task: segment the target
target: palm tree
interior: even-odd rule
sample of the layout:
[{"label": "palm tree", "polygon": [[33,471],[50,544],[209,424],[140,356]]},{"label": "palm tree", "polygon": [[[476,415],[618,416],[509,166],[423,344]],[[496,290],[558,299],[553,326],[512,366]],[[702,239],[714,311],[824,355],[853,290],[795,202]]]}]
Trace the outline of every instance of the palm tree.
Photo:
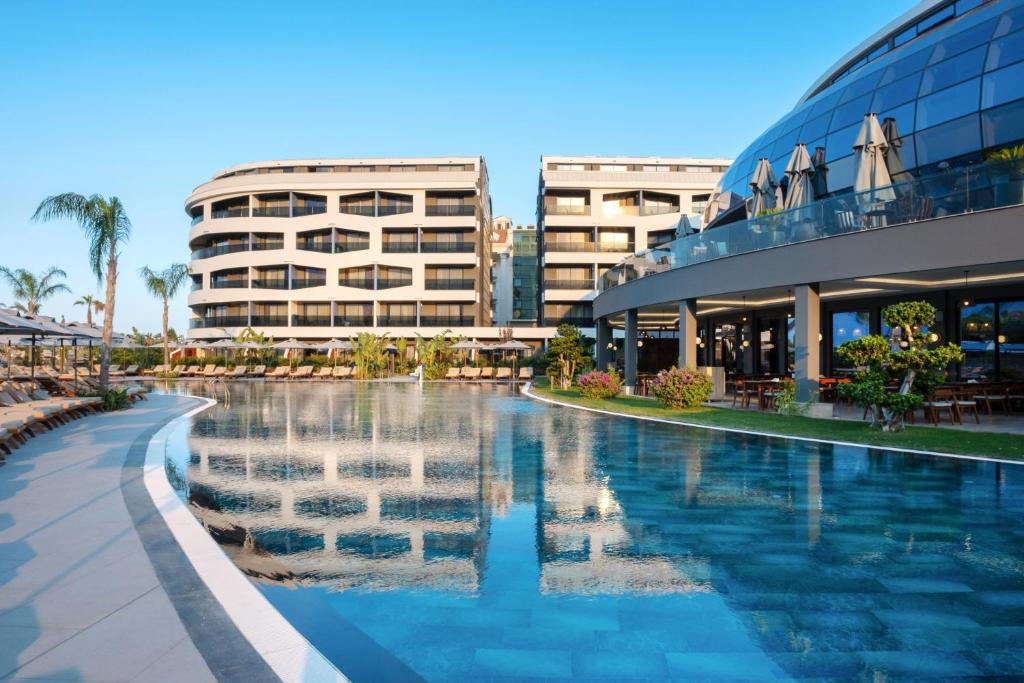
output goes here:
[{"label": "palm tree", "polygon": [[117,265],[120,245],[129,239],[131,231],[131,222],[120,199],[114,195],[108,199],[96,193],[87,197],[74,193],[64,193],[46,198],[41,202],[32,219],[46,221],[58,219],[70,219],[76,221],[84,231],[89,241],[89,259],[91,268],[98,280],[106,279],[105,304],[105,313],[102,331],[100,383],[103,388],[107,388],[109,377],[109,365],[115,307],[117,276]]},{"label": "palm tree", "polygon": [[85,306],[87,317],[87,324],[92,327],[93,324],[93,313],[98,314],[104,311],[104,305],[102,301],[90,295],[84,295],[73,303],[77,305]]},{"label": "palm tree", "polygon": [[161,299],[163,304],[162,333],[165,366],[169,364],[169,300],[175,296],[189,274],[187,265],[180,263],[176,263],[161,271],[157,272],[146,266],[140,269],[140,275],[143,279],[146,288],[152,295]]},{"label": "palm tree", "polygon": [[12,289],[12,293],[17,302],[15,308],[28,314],[34,315],[39,313],[42,302],[52,297],[58,292],[70,292],[69,288],[62,282],[54,281],[58,278],[67,278],[65,271],[56,267],[51,267],[43,273],[36,275],[24,269],[11,270],[5,267],[0,266],[0,275]]}]

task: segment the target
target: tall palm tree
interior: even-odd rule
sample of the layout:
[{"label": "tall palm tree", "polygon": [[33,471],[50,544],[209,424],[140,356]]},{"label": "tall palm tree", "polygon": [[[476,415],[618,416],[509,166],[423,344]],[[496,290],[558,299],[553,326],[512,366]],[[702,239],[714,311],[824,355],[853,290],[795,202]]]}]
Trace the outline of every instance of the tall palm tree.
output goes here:
[{"label": "tall palm tree", "polygon": [[77,306],[80,305],[86,308],[87,323],[89,326],[93,326],[93,313],[98,314],[104,311],[104,305],[102,301],[90,295],[84,295],[73,303]]},{"label": "tall palm tree", "polygon": [[63,193],[46,198],[41,202],[32,219],[46,221],[60,219],[69,219],[78,222],[89,241],[89,259],[91,268],[99,282],[106,278],[105,311],[102,332],[100,384],[104,389],[108,386],[110,354],[114,320],[117,276],[117,265],[120,245],[129,239],[131,231],[131,222],[120,199],[113,195],[109,199],[96,193],[87,197],[76,193]]},{"label": "tall palm tree", "polygon": [[56,267],[51,267],[41,274],[34,274],[24,269],[11,270],[5,267],[0,266],[0,275],[12,289],[12,293],[16,301],[15,308],[31,315],[39,314],[42,302],[60,292],[70,292],[69,288],[62,282],[56,280],[67,277],[65,271]]},{"label": "tall palm tree", "polygon": [[161,271],[155,271],[147,266],[140,269],[140,275],[143,279],[146,288],[152,295],[161,299],[163,304],[162,332],[165,366],[169,364],[169,300],[175,296],[189,275],[187,264],[176,263]]}]

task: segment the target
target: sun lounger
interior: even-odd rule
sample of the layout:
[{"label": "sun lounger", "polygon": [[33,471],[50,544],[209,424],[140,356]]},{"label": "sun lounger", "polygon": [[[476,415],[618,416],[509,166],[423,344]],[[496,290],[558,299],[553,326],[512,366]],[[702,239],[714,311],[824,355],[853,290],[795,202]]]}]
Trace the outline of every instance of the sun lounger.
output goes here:
[{"label": "sun lounger", "polygon": [[322,366],[313,376],[318,379],[327,379],[331,378],[332,374],[332,368],[329,366]]},{"label": "sun lounger", "polygon": [[314,370],[313,366],[298,366],[288,375],[288,379],[292,380],[301,379],[306,379],[311,378]]},{"label": "sun lounger", "polygon": [[266,365],[257,365],[251,369],[248,373],[248,377],[263,377],[266,372]]},{"label": "sun lounger", "polygon": [[469,367],[464,369],[462,374],[462,378],[466,380],[476,380],[480,379],[481,373],[481,368]]},{"label": "sun lounger", "polygon": [[213,376],[217,366],[213,364],[207,364],[202,371],[202,375],[206,377],[211,377]]},{"label": "sun lounger", "polygon": [[202,375],[203,369],[200,365],[196,364],[188,367],[186,371],[186,376],[194,377]]},{"label": "sun lounger", "polygon": [[490,380],[494,378],[494,368],[489,366],[481,368],[480,379],[485,380]]},{"label": "sun lounger", "polygon": [[528,366],[526,367],[521,367],[519,371],[518,379],[522,381],[529,381],[533,379],[533,367]]},{"label": "sun lounger", "polygon": [[217,366],[214,370],[212,377],[216,378],[220,378],[226,375],[227,370],[225,366]]},{"label": "sun lounger", "polygon": [[171,372],[177,375],[181,375],[187,367],[179,363],[179,365],[174,366]]},{"label": "sun lounger", "polygon": [[290,370],[288,366],[284,365],[275,367],[272,372],[267,375],[267,377],[275,379],[282,379],[288,376]]},{"label": "sun lounger", "polygon": [[246,369],[244,365],[239,365],[226,373],[225,377],[230,378],[235,378],[244,377],[246,374]]},{"label": "sun lounger", "polygon": [[139,374],[139,366],[134,364],[128,366],[124,371],[125,375],[133,376]]},{"label": "sun lounger", "polygon": [[511,368],[507,367],[500,367],[496,369],[495,380],[507,380],[512,378]]},{"label": "sun lounger", "polygon": [[461,373],[461,369],[457,367],[450,367],[445,375],[444,379],[449,380],[456,380],[460,379]]},{"label": "sun lounger", "polygon": [[336,379],[343,379],[351,377],[351,368],[347,366],[334,367],[332,373],[332,377]]}]

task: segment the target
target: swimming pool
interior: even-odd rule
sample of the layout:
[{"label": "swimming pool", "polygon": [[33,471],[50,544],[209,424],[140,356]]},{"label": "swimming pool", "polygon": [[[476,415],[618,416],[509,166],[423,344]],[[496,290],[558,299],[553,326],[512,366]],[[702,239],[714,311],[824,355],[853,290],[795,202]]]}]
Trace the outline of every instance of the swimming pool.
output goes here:
[{"label": "swimming pool", "polygon": [[181,424],[168,441],[168,477],[233,560],[300,631],[353,680],[591,680],[869,678],[1013,676],[1024,670],[1024,466],[927,457],[707,431],[601,416],[535,402],[496,386],[238,383],[217,388],[222,404]]}]

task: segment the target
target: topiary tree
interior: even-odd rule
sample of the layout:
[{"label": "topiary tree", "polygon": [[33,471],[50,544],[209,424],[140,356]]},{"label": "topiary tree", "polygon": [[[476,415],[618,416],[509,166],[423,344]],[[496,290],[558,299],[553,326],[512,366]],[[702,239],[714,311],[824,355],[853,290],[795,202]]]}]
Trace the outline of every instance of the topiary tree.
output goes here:
[{"label": "topiary tree", "polygon": [[[839,357],[859,368],[852,383],[838,385],[838,392],[860,406],[869,408],[873,426],[887,432],[901,431],[904,427],[904,415],[922,404],[923,396],[929,395],[937,384],[944,380],[944,372],[950,365],[963,360],[963,353],[957,345],[950,343],[934,346],[938,336],[924,331],[935,324],[936,309],[924,300],[887,305],[882,314],[883,320],[892,330],[890,340],[878,335],[869,335],[842,344],[837,350]],[[888,387],[897,380],[900,384],[897,392],[890,391]]]},{"label": "topiary tree", "polygon": [[578,372],[589,366],[591,361],[590,348],[594,341],[583,336],[578,327],[570,324],[562,324],[557,327],[557,336],[550,340],[546,356],[548,361],[548,374],[553,383],[557,383],[561,389],[566,390],[570,389],[574,378]]}]

